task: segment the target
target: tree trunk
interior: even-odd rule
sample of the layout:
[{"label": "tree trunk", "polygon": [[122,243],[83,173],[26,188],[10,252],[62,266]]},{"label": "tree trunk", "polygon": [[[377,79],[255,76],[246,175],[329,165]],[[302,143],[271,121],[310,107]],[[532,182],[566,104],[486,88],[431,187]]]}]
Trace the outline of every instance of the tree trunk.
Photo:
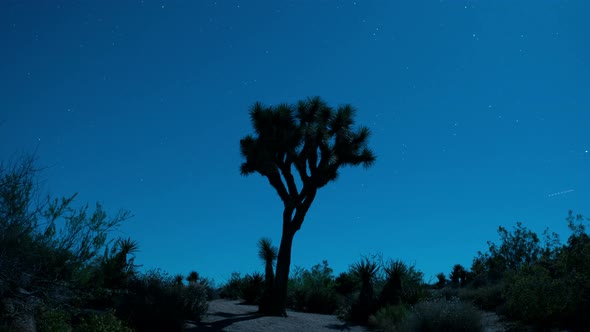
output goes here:
[{"label": "tree trunk", "polygon": [[287,289],[289,276],[292,244],[296,230],[291,228],[289,224],[284,223],[283,230],[277,261],[272,298],[272,304],[267,313],[268,314],[276,316],[286,316],[286,311]]}]

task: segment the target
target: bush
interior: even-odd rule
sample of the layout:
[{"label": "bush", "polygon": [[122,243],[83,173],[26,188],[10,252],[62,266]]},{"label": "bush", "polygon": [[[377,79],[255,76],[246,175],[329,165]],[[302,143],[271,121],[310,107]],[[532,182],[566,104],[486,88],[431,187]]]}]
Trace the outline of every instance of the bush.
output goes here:
[{"label": "bush", "polygon": [[401,322],[405,319],[410,312],[410,308],[406,305],[389,305],[379,309],[376,313],[369,318],[369,324],[377,329],[377,330],[387,332],[392,332],[397,331],[397,328]]},{"label": "bush", "polygon": [[294,309],[308,312],[326,314],[331,314],[335,312],[341,302],[335,288],[336,286],[333,275],[333,271],[328,265],[327,261],[323,261],[321,264],[317,264],[312,267],[310,271],[303,269],[296,269],[289,281],[289,288],[288,304]]},{"label": "bush", "polygon": [[386,276],[385,283],[380,293],[379,300],[380,306],[391,305],[408,304],[412,305],[418,302],[421,298],[425,297],[425,287],[423,283],[423,273],[419,271],[413,266],[409,266],[405,263],[399,260],[394,261],[390,261],[388,265],[384,267],[385,274]]},{"label": "bush", "polygon": [[241,284],[241,297],[245,304],[258,304],[262,296],[264,288],[264,276],[257,272],[250,275],[249,274],[244,277]]},{"label": "bush", "polygon": [[580,215],[575,216],[571,210],[567,218],[568,226],[572,232],[566,245],[556,246],[555,241],[544,250],[542,258],[530,265],[521,267],[518,271],[506,276],[505,281],[504,295],[506,300],[506,313],[509,317],[520,320],[537,328],[550,328],[557,327],[583,331],[590,330],[590,318],[587,313],[590,312],[590,252],[590,238],[586,232],[584,222],[585,218]]},{"label": "bush", "polygon": [[71,331],[71,316],[66,310],[59,308],[49,308],[42,306],[39,311],[37,318],[37,330],[40,332],[44,332],[65,331],[63,332]]},{"label": "bush", "polygon": [[243,280],[238,272],[233,272],[230,278],[226,283],[226,284],[221,287],[219,294],[220,297],[224,299],[236,300],[241,298],[242,294],[242,288]]},{"label": "bush", "polygon": [[133,279],[129,283],[128,293],[118,295],[116,308],[117,316],[128,322],[130,326],[139,331],[152,331],[156,330],[177,331],[182,331],[185,320],[190,319],[198,321],[206,312],[208,307],[207,303],[206,288],[197,283],[187,286],[178,285],[174,278],[159,270],[152,270]]},{"label": "bush", "polygon": [[[87,298],[90,292],[85,286],[96,289],[97,285],[84,283],[100,253],[108,244],[107,238],[110,231],[116,228],[131,215],[126,211],[120,211],[114,218],[109,218],[101,204],[97,203],[93,212],[86,206],[77,209],[72,206],[76,195],[59,199],[43,198],[34,179],[39,170],[34,165],[35,161],[33,157],[25,157],[17,162],[10,164],[0,163],[0,249],[0,298],[2,302],[0,309],[0,328],[7,330],[24,330],[23,324],[34,326],[36,317],[40,330],[62,330],[69,326],[67,312],[49,308],[58,308],[70,306],[82,298]],[[39,297],[31,294],[43,294],[44,298]]]},{"label": "bush", "polygon": [[[124,323],[115,316],[113,311],[109,311],[105,313],[91,313],[85,317],[81,317],[78,324],[73,331],[80,332],[132,332],[133,330],[124,325]],[[57,330],[50,330],[53,331],[59,331]]]},{"label": "bush", "polygon": [[481,313],[470,304],[460,302],[456,299],[450,301],[440,299],[422,302],[414,306],[407,318],[400,325],[400,331],[421,331],[425,332],[434,331],[455,331],[459,332],[464,331],[473,332],[482,330],[482,320]]},{"label": "bush", "polygon": [[484,310],[495,311],[499,311],[503,306],[505,302],[504,296],[502,291],[503,287],[501,284],[496,284],[494,285],[490,285],[477,288],[469,288],[471,287],[460,289],[457,293],[460,299],[472,303],[478,307]]},{"label": "bush", "polygon": [[207,312],[208,308],[208,289],[203,285],[196,284],[192,284],[182,288],[183,290],[181,296],[183,300],[185,316],[185,319],[189,319],[195,321],[200,321],[203,315]]}]

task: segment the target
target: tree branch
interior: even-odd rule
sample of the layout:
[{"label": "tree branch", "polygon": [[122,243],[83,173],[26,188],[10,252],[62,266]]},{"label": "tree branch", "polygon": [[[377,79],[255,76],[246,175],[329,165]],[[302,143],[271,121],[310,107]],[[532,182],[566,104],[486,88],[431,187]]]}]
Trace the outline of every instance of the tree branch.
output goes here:
[{"label": "tree branch", "polygon": [[315,188],[309,189],[303,201],[297,207],[295,214],[293,218],[292,225],[295,230],[299,230],[304,220],[305,216],[309,209],[317,193],[317,189]]},{"label": "tree branch", "polygon": [[289,205],[291,200],[289,195],[281,178],[278,170],[274,170],[265,174],[268,179],[269,183],[274,187],[285,206]]},{"label": "tree branch", "polygon": [[297,197],[299,193],[298,192],[294,178],[291,172],[291,162],[287,163],[282,163],[282,161],[279,165],[280,170],[287,184],[287,186],[291,199],[293,199]]}]

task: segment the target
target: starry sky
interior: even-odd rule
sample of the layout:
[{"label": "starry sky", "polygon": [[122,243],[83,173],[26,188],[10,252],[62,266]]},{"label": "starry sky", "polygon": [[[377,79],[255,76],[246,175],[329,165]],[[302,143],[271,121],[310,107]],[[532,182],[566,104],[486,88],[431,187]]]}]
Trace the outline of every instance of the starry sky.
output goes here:
[{"label": "starry sky", "polygon": [[338,181],[321,189],[294,241],[292,265],[308,267],[325,259],[339,273],[364,255],[380,253],[386,258],[401,259],[424,271],[427,280],[440,271],[448,273],[456,262],[469,267],[477,251],[485,249],[487,240],[497,240],[498,225],[513,226],[518,220],[539,233],[547,226],[567,237],[565,218],[569,209],[590,215],[590,83],[590,28],[586,20],[590,5],[586,0],[408,1],[277,1],[27,1],[5,0],[0,2],[0,158],[6,162],[24,153],[36,153],[39,165],[47,168],[39,174],[44,190],[58,196],[79,193],[75,205],[101,201],[111,214],[124,207],[135,215],[114,236],[132,237],[141,245],[136,260],[145,269],[159,267],[173,274],[194,270],[221,283],[234,271],[245,273],[264,270],[257,256],[256,241],[265,235],[280,242],[282,203],[265,178],[258,175],[240,177],[239,139],[252,132],[247,111],[256,100],[266,104],[293,103],[310,96],[320,96],[332,106],[351,104],[357,108],[357,123],[371,127],[370,145],[379,158],[373,168],[344,168]]}]

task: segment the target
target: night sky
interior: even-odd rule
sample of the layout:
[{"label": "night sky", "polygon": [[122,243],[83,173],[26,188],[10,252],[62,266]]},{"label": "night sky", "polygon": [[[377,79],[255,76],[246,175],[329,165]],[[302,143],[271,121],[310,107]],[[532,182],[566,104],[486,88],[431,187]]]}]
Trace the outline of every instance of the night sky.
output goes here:
[{"label": "night sky", "polygon": [[99,201],[113,214],[121,207],[135,214],[114,236],[131,237],[141,245],[135,261],[146,269],[159,267],[173,274],[194,271],[222,282],[234,271],[245,273],[264,270],[256,249],[257,239],[268,235],[278,246],[281,232],[282,203],[266,179],[258,175],[240,177],[239,139],[253,132],[247,111],[256,100],[269,105],[320,96],[331,106],[350,104],[357,108],[357,123],[372,128],[369,144],[379,158],[373,168],[344,168],[339,179],[319,192],[294,243],[292,265],[307,267],[325,260],[339,273],[365,255],[380,253],[386,258],[401,259],[425,272],[427,280],[438,272],[448,273],[456,262],[469,267],[478,250],[487,249],[486,240],[497,240],[498,225],[512,227],[518,220],[539,233],[547,226],[567,237],[565,218],[569,209],[590,215],[590,32],[589,1],[497,1],[28,1],[0,0],[0,156],[3,161],[14,160],[23,153],[36,153],[43,189],[57,196],[79,193],[75,206]]}]

